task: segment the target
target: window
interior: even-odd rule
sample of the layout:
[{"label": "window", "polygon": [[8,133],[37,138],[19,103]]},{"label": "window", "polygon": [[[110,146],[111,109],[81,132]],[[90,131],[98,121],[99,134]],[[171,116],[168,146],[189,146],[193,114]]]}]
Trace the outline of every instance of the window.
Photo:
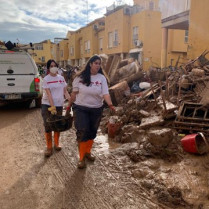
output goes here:
[{"label": "window", "polygon": [[100,38],[99,41],[99,50],[102,51],[103,49],[103,38]]},{"label": "window", "polygon": [[63,57],[63,50],[60,50],[60,57]]},{"label": "window", "polygon": [[110,32],[108,34],[108,48],[112,48],[113,46],[113,34],[114,33]]},{"label": "window", "polygon": [[138,26],[134,26],[136,27],[133,27],[133,37],[132,38],[133,44],[134,46],[137,39],[138,41],[138,35],[139,37],[138,30],[139,32]]},{"label": "window", "polygon": [[74,54],[74,47],[71,46],[70,49],[70,55],[73,56]]},{"label": "window", "polygon": [[149,4],[149,10],[154,10],[154,2],[150,1]]},{"label": "window", "polygon": [[87,42],[86,40],[84,44],[85,52],[86,54],[87,52]]},{"label": "window", "polygon": [[116,29],[114,32],[109,32],[108,35],[108,48],[110,48],[118,46],[118,39],[119,41],[118,32]]},{"label": "window", "polygon": [[90,53],[90,40],[88,40],[87,43],[87,52]]},{"label": "window", "polygon": [[35,45],[35,50],[43,50],[43,45],[42,44],[40,45]]},{"label": "window", "polygon": [[185,30],[185,35],[184,42],[187,43],[188,43],[188,30]]},{"label": "window", "polygon": [[114,37],[113,46],[118,46],[118,31],[116,29],[114,32]]},{"label": "window", "polygon": [[85,53],[90,53],[90,40],[86,41],[85,41],[84,45],[85,43]]},{"label": "window", "polygon": [[104,26],[105,24],[105,22],[101,22],[103,21],[99,22],[99,25]]},{"label": "window", "polygon": [[83,47],[82,40],[78,41],[80,42],[80,54],[83,55]]},{"label": "window", "polygon": [[40,58],[41,62],[45,62],[45,57],[43,56]]}]

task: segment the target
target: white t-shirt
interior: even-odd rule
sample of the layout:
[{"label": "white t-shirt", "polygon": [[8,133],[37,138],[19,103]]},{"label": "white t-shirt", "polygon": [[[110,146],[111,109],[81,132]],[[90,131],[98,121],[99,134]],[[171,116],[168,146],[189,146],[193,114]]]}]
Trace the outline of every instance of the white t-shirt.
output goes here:
[{"label": "white t-shirt", "polygon": [[63,106],[64,102],[64,89],[67,85],[63,76],[59,75],[58,74],[54,77],[49,74],[48,75],[44,77],[43,82],[43,91],[42,104],[45,104],[50,105],[48,97],[46,92],[45,89],[50,89],[51,94],[53,99],[54,105],[55,106]]},{"label": "white t-shirt", "polygon": [[88,86],[82,83],[82,79],[80,77],[76,77],[73,82],[73,92],[78,92],[78,94],[76,94],[76,101],[74,102],[75,104],[87,107],[93,108],[97,108],[102,107],[103,103],[103,95],[109,94],[107,82],[105,76],[99,73],[95,75],[91,75],[91,84]]}]

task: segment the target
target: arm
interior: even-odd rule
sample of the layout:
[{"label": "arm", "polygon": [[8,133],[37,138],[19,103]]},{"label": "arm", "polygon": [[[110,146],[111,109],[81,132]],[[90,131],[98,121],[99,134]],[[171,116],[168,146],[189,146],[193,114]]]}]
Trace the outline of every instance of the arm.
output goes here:
[{"label": "arm", "polygon": [[115,112],[116,110],[112,103],[111,98],[109,94],[107,94],[103,95],[103,97],[104,99],[111,111]]},{"label": "arm", "polygon": [[53,100],[50,89],[45,89],[47,95],[49,99],[49,102],[50,104],[52,106],[47,109],[52,113],[50,114],[54,114],[53,115],[57,114],[56,107],[55,108]]},{"label": "arm", "polygon": [[53,98],[52,97],[50,89],[46,88],[48,89],[45,89],[47,95],[49,99],[49,104],[50,102],[51,107],[54,106]]},{"label": "arm", "polygon": [[70,102],[71,97],[70,96],[70,95],[67,90],[67,87],[64,88],[64,93],[65,99],[66,99]]},{"label": "arm", "polygon": [[75,102],[76,98],[76,94],[78,94],[78,90],[77,92],[72,92],[71,95],[70,99],[68,100],[69,102],[69,108],[71,108],[72,104]]},{"label": "arm", "polygon": [[103,94],[103,97],[105,101],[109,107],[112,106],[113,106],[111,99],[109,94],[105,94],[104,96]]}]

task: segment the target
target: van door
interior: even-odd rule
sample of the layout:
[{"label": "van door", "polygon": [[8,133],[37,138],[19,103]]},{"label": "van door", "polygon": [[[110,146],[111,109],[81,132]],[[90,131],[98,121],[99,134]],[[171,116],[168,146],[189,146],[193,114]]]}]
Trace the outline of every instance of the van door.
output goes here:
[{"label": "van door", "polygon": [[35,92],[34,85],[34,79],[37,75],[38,71],[36,66],[34,62],[30,56],[25,52],[16,52],[10,51],[4,50],[6,51],[0,51],[0,93],[24,93]]}]

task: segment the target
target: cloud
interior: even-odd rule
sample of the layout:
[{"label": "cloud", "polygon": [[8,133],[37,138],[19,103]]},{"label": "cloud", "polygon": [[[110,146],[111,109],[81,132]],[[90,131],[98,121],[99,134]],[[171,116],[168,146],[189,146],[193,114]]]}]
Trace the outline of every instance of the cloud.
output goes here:
[{"label": "cloud", "polygon": [[[44,40],[49,39],[53,40],[54,37],[66,37],[67,31],[70,30],[76,30],[84,26],[89,22],[104,15],[106,11],[106,7],[112,5],[115,0],[110,0],[100,1],[96,2],[95,0],[86,0],[60,0],[58,1],[50,0],[0,0],[1,7],[0,20],[0,40],[5,41],[9,41],[16,42],[17,37],[21,43],[40,42]],[[133,0],[127,0],[126,3],[131,3]]]}]

